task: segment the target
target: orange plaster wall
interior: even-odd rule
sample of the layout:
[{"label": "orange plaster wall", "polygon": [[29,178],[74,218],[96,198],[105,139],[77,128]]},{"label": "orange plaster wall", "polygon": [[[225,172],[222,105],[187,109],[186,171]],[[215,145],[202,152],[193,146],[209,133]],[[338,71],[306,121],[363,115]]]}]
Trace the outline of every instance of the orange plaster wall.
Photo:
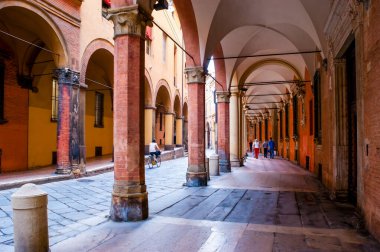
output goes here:
[{"label": "orange plaster wall", "polygon": [[[299,143],[300,163],[300,167],[306,168],[306,156],[310,157],[309,158],[309,169],[312,173],[315,171],[314,164],[314,138],[313,131],[310,135],[310,128],[311,120],[311,116],[314,112],[312,109],[310,112],[310,101],[313,106],[313,97],[311,83],[312,82],[306,82],[305,85],[304,110],[305,115],[304,118],[304,126],[301,126],[300,122],[299,133],[300,139]],[[302,102],[299,102],[299,109],[298,107],[299,115],[299,120],[301,123],[302,117]],[[310,81],[310,76],[309,72],[305,68],[305,80]]]}]

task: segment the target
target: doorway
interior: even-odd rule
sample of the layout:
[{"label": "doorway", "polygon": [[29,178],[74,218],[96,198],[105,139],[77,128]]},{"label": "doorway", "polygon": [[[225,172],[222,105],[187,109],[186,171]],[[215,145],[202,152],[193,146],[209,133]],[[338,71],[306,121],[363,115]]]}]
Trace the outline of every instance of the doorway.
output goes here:
[{"label": "doorway", "polygon": [[347,90],[347,95],[348,129],[348,193],[348,199],[352,204],[356,205],[357,199],[357,117],[356,94],[356,69],[355,46],[355,40],[349,47],[346,52],[344,56],[346,60],[346,68]]}]

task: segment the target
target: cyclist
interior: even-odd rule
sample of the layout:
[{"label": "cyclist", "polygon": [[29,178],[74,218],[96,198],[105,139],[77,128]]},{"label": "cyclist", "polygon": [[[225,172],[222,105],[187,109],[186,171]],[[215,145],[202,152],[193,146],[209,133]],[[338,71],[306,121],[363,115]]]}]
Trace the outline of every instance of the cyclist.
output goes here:
[{"label": "cyclist", "polygon": [[156,158],[157,157],[161,154],[161,151],[157,144],[155,139],[153,139],[151,143],[149,145],[149,152],[155,162],[157,161]]}]

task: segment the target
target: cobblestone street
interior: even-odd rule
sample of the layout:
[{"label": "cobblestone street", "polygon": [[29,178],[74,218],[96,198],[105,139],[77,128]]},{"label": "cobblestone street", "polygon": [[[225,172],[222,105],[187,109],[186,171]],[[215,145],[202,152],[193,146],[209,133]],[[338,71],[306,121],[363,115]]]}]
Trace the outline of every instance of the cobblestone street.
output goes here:
[{"label": "cobblestone street", "polygon": [[[50,246],[69,237],[73,237],[93,226],[108,220],[113,182],[113,172],[109,172],[100,175],[39,185],[41,189],[47,192],[49,196],[48,201],[49,237]],[[149,201],[151,202],[159,198],[183,187],[187,165],[187,158],[182,158],[163,162],[160,168],[146,169],[146,180],[149,196]],[[11,195],[18,189],[0,190],[0,251],[14,250],[7,245],[13,246],[13,233],[12,210],[10,202]]]}]

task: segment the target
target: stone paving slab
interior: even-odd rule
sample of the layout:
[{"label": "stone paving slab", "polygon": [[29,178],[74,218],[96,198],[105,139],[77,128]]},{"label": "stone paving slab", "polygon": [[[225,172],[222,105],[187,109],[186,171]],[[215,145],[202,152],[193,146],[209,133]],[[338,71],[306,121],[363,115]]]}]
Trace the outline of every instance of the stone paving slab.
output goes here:
[{"label": "stone paving slab", "polygon": [[[146,169],[146,182],[148,190],[150,217],[147,221],[127,223],[115,223],[108,220],[113,180],[113,172],[105,173],[93,177],[49,183],[39,186],[44,190],[49,192],[48,216],[49,220],[49,240],[53,251],[208,251],[251,251],[253,247],[259,251],[326,251],[326,249],[345,251],[380,251],[379,244],[370,237],[359,234],[347,221],[355,210],[329,201],[314,177],[301,169],[286,161],[274,160],[249,160],[246,167],[233,169],[232,173],[212,178],[211,186],[204,188],[191,188],[183,187],[187,165],[187,159],[183,158],[162,163],[160,168]],[[262,183],[256,178],[251,181],[241,177],[260,176],[267,170],[271,175],[275,175],[276,166],[281,171],[281,175],[286,175],[286,190],[281,190],[282,179],[267,181],[269,187],[267,191],[261,187]],[[0,210],[4,219],[0,223],[0,229],[3,222],[8,224],[11,219],[10,197],[15,189],[0,191],[5,203]],[[0,230],[0,246],[6,249],[13,244],[13,237]],[[298,181],[301,177],[304,182],[290,186],[292,180]],[[286,167],[290,167],[287,175]]]}]

